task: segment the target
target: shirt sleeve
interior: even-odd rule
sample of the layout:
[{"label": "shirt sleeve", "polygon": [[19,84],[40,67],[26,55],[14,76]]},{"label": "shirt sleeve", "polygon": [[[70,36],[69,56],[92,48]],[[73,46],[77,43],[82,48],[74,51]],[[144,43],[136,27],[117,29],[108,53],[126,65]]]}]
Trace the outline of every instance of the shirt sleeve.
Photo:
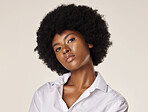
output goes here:
[{"label": "shirt sleeve", "polygon": [[29,110],[29,112],[40,112],[39,108],[37,104],[38,100],[39,102],[39,98],[36,91],[35,93],[32,100]]},{"label": "shirt sleeve", "polygon": [[124,99],[121,100],[121,99],[118,100],[112,103],[110,107],[108,112],[128,112],[128,104],[126,100]]}]

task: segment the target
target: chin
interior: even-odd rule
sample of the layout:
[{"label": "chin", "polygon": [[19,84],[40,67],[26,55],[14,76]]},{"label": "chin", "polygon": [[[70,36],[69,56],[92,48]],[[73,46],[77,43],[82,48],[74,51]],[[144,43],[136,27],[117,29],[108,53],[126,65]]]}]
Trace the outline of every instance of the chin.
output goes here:
[{"label": "chin", "polygon": [[64,67],[66,68],[66,69],[72,72],[73,71],[75,71],[81,68],[81,64],[79,63],[69,63],[69,65]]}]

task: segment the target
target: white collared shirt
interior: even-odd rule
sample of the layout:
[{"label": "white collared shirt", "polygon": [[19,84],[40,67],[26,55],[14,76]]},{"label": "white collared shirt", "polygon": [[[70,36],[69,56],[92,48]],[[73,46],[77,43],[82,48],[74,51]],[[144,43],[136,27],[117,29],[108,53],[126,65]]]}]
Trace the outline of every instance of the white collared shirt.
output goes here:
[{"label": "white collared shirt", "polygon": [[68,78],[71,76],[71,73],[67,73],[62,76],[59,77],[56,81],[50,82],[47,83],[40,87],[35,93],[30,106],[29,112],[127,112],[128,108],[128,104],[124,97],[119,93],[114,90],[109,86],[108,86],[99,72],[96,72],[96,76],[97,75],[95,80],[89,88],[84,91],[84,92],[73,105],[69,108],[68,108],[66,104],[62,98],[63,89],[63,85],[67,82]]}]

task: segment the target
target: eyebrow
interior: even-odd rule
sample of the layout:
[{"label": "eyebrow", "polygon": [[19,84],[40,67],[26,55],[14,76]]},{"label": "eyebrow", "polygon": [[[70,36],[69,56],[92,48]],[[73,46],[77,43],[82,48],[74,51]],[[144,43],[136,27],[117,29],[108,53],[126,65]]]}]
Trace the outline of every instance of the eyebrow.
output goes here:
[{"label": "eyebrow", "polygon": [[[70,33],[68,34],[64,37],[64,40],[70,35],[75,33]],[[54,48],[56,45],[59,45],[59,43],[55,43],[52,47]]]}]

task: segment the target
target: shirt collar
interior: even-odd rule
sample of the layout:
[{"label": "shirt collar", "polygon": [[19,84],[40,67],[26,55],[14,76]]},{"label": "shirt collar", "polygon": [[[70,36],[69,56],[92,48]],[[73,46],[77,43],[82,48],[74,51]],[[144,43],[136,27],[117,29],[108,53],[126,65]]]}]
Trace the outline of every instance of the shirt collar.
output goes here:
[{"label": "shirt collar", "polygon": [[107,85],[105,81],[101,75],[98,71],[95,71],[96,75],[96,78],[92,85],[90,87],[90,92],[95,90],[96,89],[103,90],[101,91],[107,92]]},{"label": "shirt collar", "polygon": [[[91,92],[95,90],[96,89],[103,90],[101,91],[107,92],[107,85],[105,81],[101,75],[98,71],[95,71],[96,75],[96,79],[95,80],[89,88],[90,93]],[[65,84],[70,76],[71,76],[71,72],[64,74],[57,79],[57,80],[53,82],[56,86],[60,86]]]}]

